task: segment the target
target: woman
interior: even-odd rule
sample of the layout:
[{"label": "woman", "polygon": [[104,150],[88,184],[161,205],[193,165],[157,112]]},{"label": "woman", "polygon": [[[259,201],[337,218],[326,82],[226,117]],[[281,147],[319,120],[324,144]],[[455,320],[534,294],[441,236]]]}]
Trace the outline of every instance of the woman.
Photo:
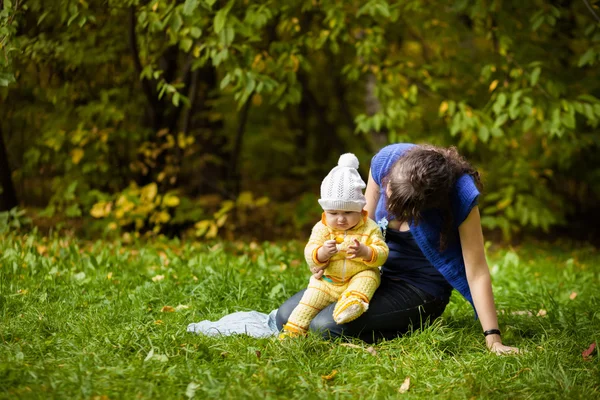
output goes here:
[{"label": "woman", "polygon": [[[355,321],[337,325],[332,318],[333,304],[320,312],[310,325],[310,330],[322,332],[327,337],[343,335],[357,337],[370,342],[380,338],[393,338],[431,322],[442,314],[449,300],[452,289],[458,290],[473,306],[480,321],[488,349],[499,354],[519,351],[515,348],[503,345],[499,331],[488,266],[485,256],[478,204],[480,177],[473,167],[458,154],[455,148],[444,148],[406,144],[393,144],[382,149],[373,158],[365,195],[367,200],[366,211],[382,228],[391,253],[382,268],[382,280],[369,305],[369,310]],[[278,329],[282,327],[302,296],[303,291],[293,296],[280,307],[277,314]],[[316,268],[313,272],[318,279],[324,272]]]}]

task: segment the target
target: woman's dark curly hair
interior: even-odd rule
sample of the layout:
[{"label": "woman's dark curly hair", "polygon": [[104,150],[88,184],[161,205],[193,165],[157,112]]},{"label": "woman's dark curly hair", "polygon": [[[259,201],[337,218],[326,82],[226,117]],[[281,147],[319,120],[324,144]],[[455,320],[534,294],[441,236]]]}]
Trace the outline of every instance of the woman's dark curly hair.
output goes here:
[{"label": "woman's dark curly hair", "polygon": [[429,209],[437,209],[441,211],[443,219],[442,229],[440,235],[440,250],[444,250],[447,246],[453,228],[453,217],[451,207],[451,198],[455,183],[459,177],[466,173],[472,176],[477,187],[481,189],[481,181],[478,173],[470,163],[460,156],[455,147],[443,148],[427,145],[420,145],[407,150],[393,165],[384,180],[386,191],[389,195],[387,201],[387,209],[398,221],[411,223],[417,225],[421,220],[423,211]]}]

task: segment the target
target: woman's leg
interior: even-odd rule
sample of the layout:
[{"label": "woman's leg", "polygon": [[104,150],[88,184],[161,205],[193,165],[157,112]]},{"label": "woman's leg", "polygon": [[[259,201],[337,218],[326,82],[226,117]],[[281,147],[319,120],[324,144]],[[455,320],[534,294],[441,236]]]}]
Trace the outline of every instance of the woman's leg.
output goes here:
[{"label": "woman's leg", "polygon": [[306,289],[304,289],[291,297],[281,305],[278,309],[276,316],[276,323],[278,330],[282,330],[284,325],[288,320],[293,311],[299,303]]},{"label": "woman's leg", "polygon": [[355,320],[344,324],[336,324],[332,316],[335,304],[329,306],[322,310],[313,320],[310,326],[310,331],[318,331],[328,338],[336,337],[342,335],[359,338],[367,342],[371,342],[383,338],[390,339],[401,335],[413,329],[418,329],[432,321],[442,314],[448,301],[437,299],[405,282],[388,280],[384,277],[379,288],[375,293],[369,305],[369,310]]}]

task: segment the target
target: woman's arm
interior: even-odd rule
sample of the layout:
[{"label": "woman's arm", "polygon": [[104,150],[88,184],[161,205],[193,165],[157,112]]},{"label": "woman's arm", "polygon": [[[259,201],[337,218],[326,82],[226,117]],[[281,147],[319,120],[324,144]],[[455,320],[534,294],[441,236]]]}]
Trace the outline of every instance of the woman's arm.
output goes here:
[{"label": "woman's arm", "polygon": [[[466,272],[468,282],[475,308],[479,317],[481,325],[484,331],[499,328],[494,301],[489,270],[484,249],[484,244],[479,210],[476,205],[471,211],[463,223],[459,227],[459,232]],[[506,346],[502,344],[500,335],[493,334],[486,337],[486,343],[488,348],[498,354],[505,353],[515,353],[520,351],[517,348]]]},{"label": "woman's arm", "polygon": [[369,170],[369,175],[367,184],[365,192],[366,201],[366,205],[364,209],[368,212],[368,216],[375,221],[375,213],[378,202],[379,201],[380,191],[379,185],[377,184],[372,176],[371,170]]}]

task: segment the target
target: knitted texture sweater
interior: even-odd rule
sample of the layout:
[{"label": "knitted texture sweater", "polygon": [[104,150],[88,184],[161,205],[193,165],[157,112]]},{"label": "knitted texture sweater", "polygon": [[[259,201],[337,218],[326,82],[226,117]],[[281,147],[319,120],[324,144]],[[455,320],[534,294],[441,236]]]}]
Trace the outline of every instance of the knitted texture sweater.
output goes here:
[{"label": "knitted texture sweater", "polygon": [[[410,229],[419,247],[425,256],[455,289],[473,305],[473,302],[467,280],[458,230],[458,226],[466,219],[473,207],[477,205],[479,192],[472,177],[464,173],[456,182],[450,200],[454,223],[453,230],[448,239],[448,246],[444,251],[440,251],[440,236],[443,218],[439,210],[432,209],[423,211],[421,222],[416,226],[410,223]],[[381,183],[393,164],[409,149],[415,144],[398,143],[386,146],[373,157],[371,165],[371,175],[380,188],[380,194],[375,213],[375,220],[379,222],[384,218],[391,219],[387,211],[385,190]]]},{"label": "knitted texture sweater", "polygon": [[[311,235],[305,249],[305,258],[310,267],[320,267],[327,266],[325,270],[325,276],[338,283],[346,282],[357,273],[365,270],[379,267],[386,261],[389,251],[388,247],[383,238],[380,228],[372,219],[368,218],[367,212],[363,210],[363,216],[356,226],[348,230],[336,230],[327,226],[324,213],[321,220],[313,227]],[[354,239],[370,247],[373,252],[371,259],[365,260],[360,258],[352,259],[346,259],[348,246],[352,244]],[[317,252],[326,240],[336,240],[337,237],[341,242],[338,246],[338,252],[325,262],[318,261]]]}]

